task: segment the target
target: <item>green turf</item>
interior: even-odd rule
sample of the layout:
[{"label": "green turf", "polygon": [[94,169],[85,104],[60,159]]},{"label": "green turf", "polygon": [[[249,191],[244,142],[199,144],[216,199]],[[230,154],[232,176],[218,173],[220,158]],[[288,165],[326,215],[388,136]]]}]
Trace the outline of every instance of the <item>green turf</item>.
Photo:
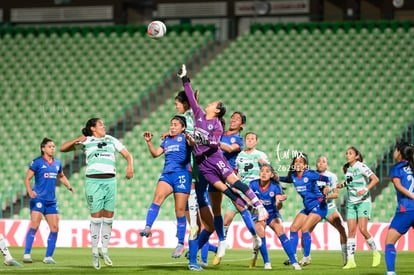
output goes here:
[{"label": "green turf", "polygon": [[[113,248],[108,251],[115,266],[111,267],[102,266],[101,270],[94,270],[91,264],[91,248],[56,248],[54,259],[59,263],[55,265],[46,265],[42,263],[46,248],[33,248],[31,256],[35,262],[31,264],[24,264],[24,267],[12,267],[0,266],[0,274],[97,274],[166,274],[193,273],[195,272],[186,270],[187,262],[183,255],[179,260],[170,258],[173,249],[151,249],[147,248],[127,249]],[[273,270],[264,270],[262,258],[258,258],[258,267],[254,269],[249,269],[250,255],[250,250],[228,250],[220,265],[214,267],[211,262],[214,256],[210,251],[209,258],[209,265],[202,274],[275,274],[319,274],[323,275],[330,274],[384,274],[386,269],[383,253],[381,265],[376,268],[370,267],[372,259],[371,252],[367,251],[357,251],[356,260],[358,267],[352,270],[342,270],[342,260],[340,251],[312,251],[312,264],[304,267],[303,271],[295,271],[289,266],[285,266],[281,263],[287,258],[282,250],[270,250],[270,257]],[[413,274],[413,260],[414,252],[397,252],[397,274]],[[23,254],[23,248],[13,246],[10,250],[14,257],[20,261]]]}]

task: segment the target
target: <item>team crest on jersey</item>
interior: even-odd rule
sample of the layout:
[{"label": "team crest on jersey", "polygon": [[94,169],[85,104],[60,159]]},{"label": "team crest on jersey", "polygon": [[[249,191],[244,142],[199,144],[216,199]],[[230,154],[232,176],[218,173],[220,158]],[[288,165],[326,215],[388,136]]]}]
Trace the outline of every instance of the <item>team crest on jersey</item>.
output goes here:
[{"label": "team crest on jersey", "polygon": [[37,202],[36,205],[37,208],[41,208],[42,207],[42,203],[41,202]]},{"label": "team crest on jersey", "polygon": [[177,138],[177,141],[180,142],[182,141],[182,137],[181,136]]},{"label": "team crest on jersey", "polygon": [[106,136],[105,141],[109,142],[111,140],[109,139],[111,138],[107,137]]},{"label": "team crest on jersey", "polygon": [[306,176],[304,179],[305,184],[306,183],[308,182],[308,178]]},{"label": "team crest on jersey", "polygon": [[274,197],[275,195],[273,191],[271,192],[269,192],[270,197]]},{"label": "team crest on jersey", "polygon": [[236,141],[236,139],[234,137],[230,139],[231,144],[232,143],[235,143]]},{"label": "team crest on jersey", "polygon": [[49,173],[44,173],[44,178],[49,178],[50,177]]},{"label": "team crest on jersey", "polygon": [[207,130],[212,130],[214,128],[213,124],[208,124],[207,128],[209,129]]}]

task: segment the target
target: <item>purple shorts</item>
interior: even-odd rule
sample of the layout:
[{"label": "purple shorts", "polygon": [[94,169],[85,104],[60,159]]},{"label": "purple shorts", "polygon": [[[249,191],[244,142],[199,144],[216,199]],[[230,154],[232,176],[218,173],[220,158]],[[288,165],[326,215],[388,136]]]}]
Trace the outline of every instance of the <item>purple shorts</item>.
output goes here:
[{"label": "purple shorts", "polygon": [[233,170],[228,162],[224,157],[221,151],[219,150],[208,157],[201,161],[198,160],[198,167],[201,172],[206,179],[211,185],[219,181],[225,182],[225,180],[229,175],[233,173]]}]

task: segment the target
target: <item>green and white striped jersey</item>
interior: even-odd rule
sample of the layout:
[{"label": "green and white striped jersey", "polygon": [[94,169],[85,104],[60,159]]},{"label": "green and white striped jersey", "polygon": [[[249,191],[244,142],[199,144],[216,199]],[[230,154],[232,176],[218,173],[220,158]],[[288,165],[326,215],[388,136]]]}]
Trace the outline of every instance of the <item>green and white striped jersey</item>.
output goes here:
[{"label": "green and white striped jersey", "polygon": [[116,167],[115,152],[121,152],[125,147],[119,140],[109,135],[105,135],[107,136],[101,138],[97,138],[93,136],[88,136],[86,141],[79,143],[75,144],[75,149],[84,151],[86,155],[86,175],[103,174],[116,174]]},{"label": "green and white striped jersey", "polygon": [[362,196],[357,196],[356,193],[361,190],[362,190],[368,186],[370,181],[369,178],[373,173],[369,167],[365,164],[359,161],[357,161],[353,166],[348,168],[345,176],[345,180],[349,179],[347,184],[348,198],[348,202],[350,203],[371,202],[371,197],[369,191],[364,195]]},{"label": "green and white striped jersey", "polygon": [[263,152],[256,149],[249,154],[244,151],[240,152],[236,159],[236,168],[237,172],[242,178],[242,182],[248,184],[253,180],[260,178],[260,174],[259,159],[262,159],[267,162],[270,163],[266,154]]},{"label": "green and white striped jersey", "polygon": [[191,108],[190,109],[186,111],[183,115],[186,119],[186,125],[187,123],[186,129],[185,131],[192,136],[194,136],[194,114]]}]

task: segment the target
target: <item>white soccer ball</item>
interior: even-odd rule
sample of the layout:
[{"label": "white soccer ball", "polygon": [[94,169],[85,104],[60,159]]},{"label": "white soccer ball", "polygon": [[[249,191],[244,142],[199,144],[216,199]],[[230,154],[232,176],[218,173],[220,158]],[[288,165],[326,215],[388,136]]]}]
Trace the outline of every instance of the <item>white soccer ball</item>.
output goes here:
[{"label": "white soccer ball", "polygon": [[164,23],[160,21],[153,21],[148,25],[147,32],[150,37],[154,39],[159,39],[163,37],[166,33],[166,27]]}]

